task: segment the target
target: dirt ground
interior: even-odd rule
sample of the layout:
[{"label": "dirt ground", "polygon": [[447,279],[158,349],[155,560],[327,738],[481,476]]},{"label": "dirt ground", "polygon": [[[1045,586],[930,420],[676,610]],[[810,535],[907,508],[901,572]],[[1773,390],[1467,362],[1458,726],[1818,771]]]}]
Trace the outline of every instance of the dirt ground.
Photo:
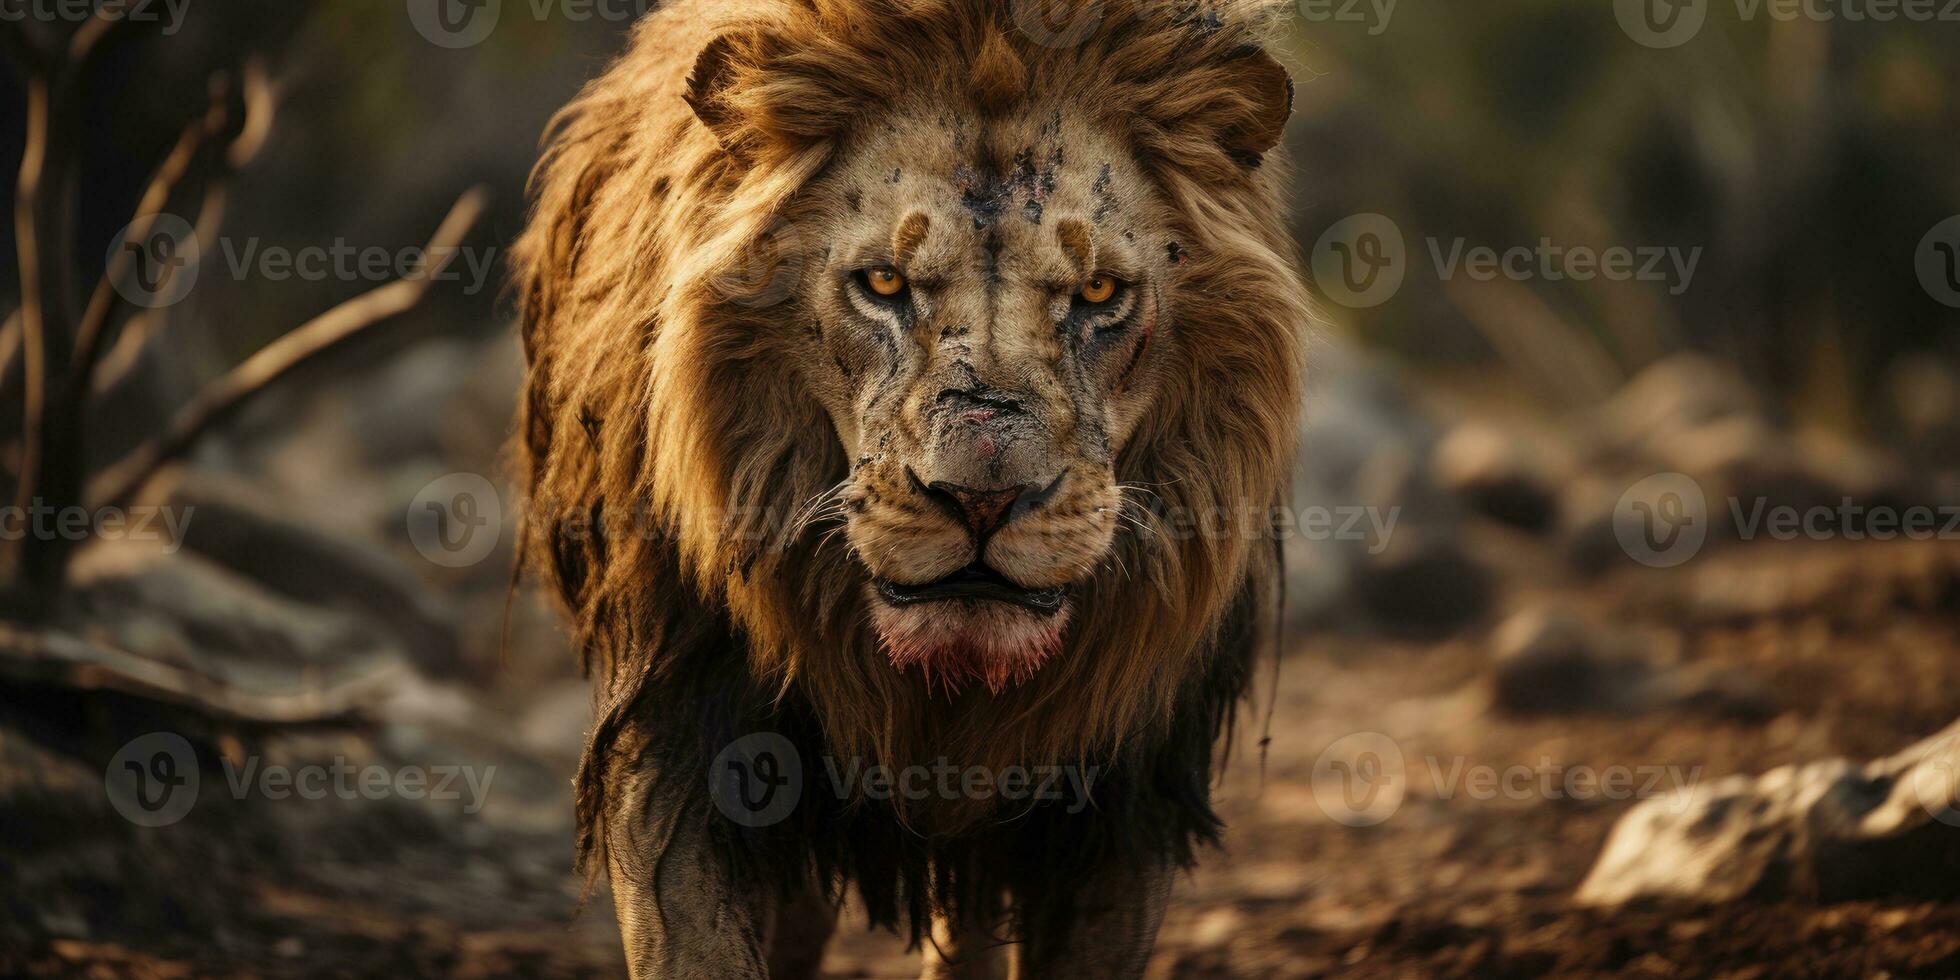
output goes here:
[{"label": "dirt ground", "polygon": [[[1248,711],[1220,795],[1227,840],[1178,885],[1150,972],[1154,978],[1486,976],[1960,977],[1960,907],[1922,897],[1872,895],[1834,902],[1775,887],[1729,905],[1581,906],[1574,898],[1616,820],[1641,798],[1675,787],[1836,757],[1863,761],[1896,752],[1960,719],[1960,541],[1718,542],[1680,568],[1588,561],[1584,525],[1545,528],[1500,505],[1501,521],[1403,484],[1388,493],[1411,509],[1403,540],[1424,544],[1428,558],[1384,575],[1355,564],[1341,587],[1302,591],[1272,697],[1271,746],[1260,756],[1261,710]],[[102,688],[100,675],[0,675],[0,974],[112,976],[624,976],[606,891],[586,896],[572,869],[569,782],[590,709],[558,625],[547,612],[519,604],[511,656],[497,654],[505,564],[495,559],[442,584],[469,597],[457,615],[461,664],[428,662],[405,674],[378,717],[355,725],[224,722]],[[308,803],[218,789],[246,757],[297,764],[339,759],[391,768],[452,761],[499,768],[479,812],[448,802],[332,798]],[[195,748],[206,788],[181,823],[144,829],[117,814],[104,794],[104,767],[129,740],[153,731],[182,732]],[[303,465],[275,497],[344,517],[362,505],[396,538],[409,495],[448,463],[390,482],[321,461],[329,436],[307,435]],[[848,912],[825,962],[830,977],[915,977],[918,957]],[[1542,622],[1578,623],[1584,655],[1524,670],[1517,639]],[[266,651],[275,622],[184,631],[198,645]],[[1331,472],[1374,472],[1382,467],[1340,460],[1336,432],[1309,435]],[[1359,744],[1384,766],[1363,786],[1335,777]],[[1384,425],[1362,421],[1352,442],[1380,457]],[[1360,419],[1365,411],[1339,402],[1324,417]],[[277,454],[247,463],[278,478]],[[157,580],[178,588],[185,571],[169,566]],[[322,418],[357,414],[329,404]]]},{"label": "dirt ground", "polygon": [[[1859,757],[1895,750],[1960,713],[1960,640],[1953,604],[1960,558],[1922,545],[1824,547],[1794,563],[1786,549],[1732,549],[1710,570],[1767,597],[1765,616],[1716,618],[1681,632],[1676,670],[1720,668],[1742,694],[1659,710],[1513,717],[1491,704],[1489,645],[1476,635],[1435,644],[1336,632],[1304,636],[1283,663],[1270,755],[1241,750],[1222,788],[1228,842],[1178,886],[1151,971],[1155,977],[1490,976],[1948,976],[1960,974],[1960,908],[1909,900],[1819,904],[1795,899],[1712,908],[1582,909],[1571,898],[1626,801],[1555,799],[1535,789],[1481,800],[1449,775],[1457,764],[1561,772],[1584,766],[1676,771],[1703,780],[1837,754]],[[129,912],[135,940],[44,937],[3,957],[7,973],[161,976],[284,974],[620,975],[622,968],[603,891],[575,916],[579,885],[567,874],[567,809],[550,803],[552,776],[512,766],[540,799],[493,821],[491,837],[424,848],[410,843],[429,829],[416,825],[332,829],[336,817],[308,812],[308,838],[282,841],[271,855],[209,842],[205,853],[146,858],[142,849],[112,857],[130,874],[130,894],[100,897],[111,906],[150,885],[163,889],[143,900],[179,903],[177,911]],[[1408,783],[1400,806],[1378,824],[1348,827],[1313,773],[1321,751],[1356,732],[1389,736],[1403,753]],[[1631,625],[1679,612],[1664,587],[1685,578],[1641,571],[1579,587],[1548,580],[1517,584],[1506,605],[1572,601]],[[914,976],[917,960],[889,936],[865,931],[848,915],[826,963],[830,977]],[[1861,591],[1903,583],[1892,601],[1870,608],[1848,592],[1809,593],[1791,580],[1824,567]],[[202,882],[250,888],[245,895],[202,896]],[[10,901],[34,903],[33,882],[21,881]],[[1529,550],[1515,535],[1500,546]],[[217,941],[194,938],[207,925]]]},{"label": "dirt ground", "polygon": [[[1150,974],[1157,977],[1653,976],[1814,977],[1960,975],[1960,908],[1943,903],[1868,901],[1824,905],[1794,900],[1706,908],[1653,906],[1600,910],[1576,906],[1571,897],[1628,801],[1552,799],[1534,790],[1472,799],[1467,782],[1448,779],[1455,766],[1634,769],[1636,789],[1655,768],[1706,780],[1834,755],[1858,758],[1898,750],[1960,716],[1960,623],[1954,604],[1960,557],[1913,545],[1845,545],[1816,549],[1797,563],[1783,546],[1732,550],[1707,572],[1769,597],[1804,598],[1794,579],[1805,575],[1844,574],[1843,588],[1794,605],[1770,602],[1769,614],[1682,629],[1679,669],[1724,670],[1749,703],[1697,703],[1640,714],[1620,712],[1514,718],[1490,706],[1488,646],[1475,636],[1430,646],[1348,634],[1303,637],[1283,665],[1273,744],[1262,773],[1255,756],[1240,755],[1222,789],[1229,826],[1224,852],[1213,854],[1177,889]],[[1354,827],[1333,820],[1315,795],[1314,772],[1318,754],[1344,737],[1368,732],[1387,734],[1403,752],[1409,783],[1401,807],[1377,825]],[[1586,587],[1543,581],[1518,583],[1510,603],[1568,602],[1596,607],[1622,624],[1674,615],[1668,589],[1683,577],[1643,570]],[[836,976],[906,976],[889,943],[846,935],[829,961]],[[1866,609],[1858,594],[1916,567],[1920,595]],[[1528,543],[1512,535],[1492,547],[1516,549],[1520,577],[1536,564]]]}]

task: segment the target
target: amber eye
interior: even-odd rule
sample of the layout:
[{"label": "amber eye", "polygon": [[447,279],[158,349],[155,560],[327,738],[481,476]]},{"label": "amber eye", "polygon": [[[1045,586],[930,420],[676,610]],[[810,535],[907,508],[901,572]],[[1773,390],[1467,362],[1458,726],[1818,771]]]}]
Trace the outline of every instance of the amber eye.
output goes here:
[{"label": "amber eye", "polygon": [[1101,304],[1109,302],[1116,294],[1120,285],[1118,280],[1108,274],[1098,274],[1088,279],[1079,293],[1080,299],[1091,304]]},{"label": "amber eye", "polygon": [[882,266],[867,270],[866,280],[871,290],[879,296],[890,297],[896,296],[905,290],[907,283],[906,279],[895,270],[889,267]]}]

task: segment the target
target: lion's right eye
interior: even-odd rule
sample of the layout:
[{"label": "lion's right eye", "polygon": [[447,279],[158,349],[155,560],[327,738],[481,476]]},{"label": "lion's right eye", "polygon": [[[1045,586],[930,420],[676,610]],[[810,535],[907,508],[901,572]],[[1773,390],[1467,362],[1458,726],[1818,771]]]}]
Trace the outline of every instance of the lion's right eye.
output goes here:
[{"label": "lion's right eye", "polygon": [[872,294],[885,299],[895,299],[906,291],[908,284],[904,276],[889,266],[880,266],[862,271],[860,275],[865,286]]}]

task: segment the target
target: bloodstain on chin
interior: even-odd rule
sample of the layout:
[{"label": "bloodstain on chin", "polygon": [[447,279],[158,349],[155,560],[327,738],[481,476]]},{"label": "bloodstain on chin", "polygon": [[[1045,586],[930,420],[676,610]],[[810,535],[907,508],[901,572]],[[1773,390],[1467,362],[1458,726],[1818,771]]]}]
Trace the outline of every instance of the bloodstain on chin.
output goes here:
[{"label": "bloodstain on chin", "polygon": [[873,620],[891,665],[904,672],[917,667],[930,690],[956,697],[966,685],[977,682],[994,695],[1027,682],[1045,663],[1060,653],[1063,633],[1071,616],[1067,609],[1046,618],[989,602],[933,604],[939,608],[873,606]]}]

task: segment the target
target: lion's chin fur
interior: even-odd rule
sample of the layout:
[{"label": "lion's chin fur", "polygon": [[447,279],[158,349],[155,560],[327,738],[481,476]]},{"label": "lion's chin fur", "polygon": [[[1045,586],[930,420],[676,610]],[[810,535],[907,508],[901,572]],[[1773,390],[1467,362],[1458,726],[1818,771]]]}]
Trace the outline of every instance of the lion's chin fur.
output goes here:
[{"label": "lion's chin fur", "polygon": [[930,689],[956,694],[970,682],[979,681],[995,694],[1026,681],[1045,663],[1059,652],[1072,609],[1066,606],[1052,614],[1040,614],[999,602],[957,599],[898,607],[873,599],[871,609],[880,642],[894,667],[902,671],[918,666]]}]

